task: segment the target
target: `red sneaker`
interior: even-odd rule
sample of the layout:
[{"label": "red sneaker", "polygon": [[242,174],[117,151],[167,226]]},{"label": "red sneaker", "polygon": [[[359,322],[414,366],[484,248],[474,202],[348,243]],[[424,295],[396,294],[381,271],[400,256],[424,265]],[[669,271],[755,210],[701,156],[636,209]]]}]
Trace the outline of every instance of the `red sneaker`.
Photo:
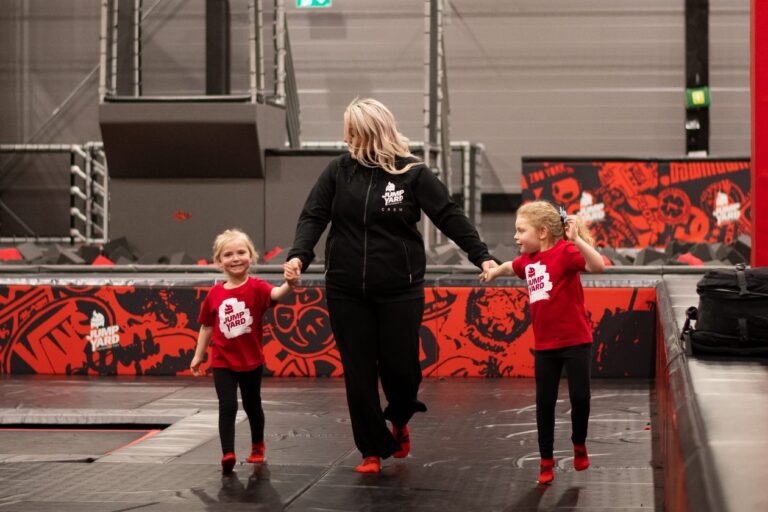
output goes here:
[{"label": "red sneaker", "polygon": [[263,463],[265,459],[265,446],[263,441],[258,443],[252,443],[252,448],[250,456],[245,460],[249,463]]},{"label": "red sneaker", "polygon": [[222,471],[225,475],[231,473],[235,465],[237,460],[236,456],[234,452],[228,452],[224,454],[221,460]]},{"label": "red sneaker", "polygon": [[398,458],[405,458],[409,454],[411,445],[410,440],[410,434],[409,429],[407,425],[401,429],[393,425],[392,429],[392,433],[396,440],[400,445],[400,449],[393,453],[393,457]]},{"label": "red sneaker", "polygon": [[550,484],[554,479],[554,459],[546,459],[542,458],[540,464],[540,473],[538,479],[538,484]]},{"label": "red sneaker", "polygon": [[381,470],[381,458],[373,456],[371,457],[365,457],[362,463],[355,467],[355,471],[362,473],[379,473]]},{"label": "red sneaker", "polygon": [[590,467],[590,462],[585,444],[574,444],[574,455],[573,466],[576,471],[581,471],[585,470]]}]

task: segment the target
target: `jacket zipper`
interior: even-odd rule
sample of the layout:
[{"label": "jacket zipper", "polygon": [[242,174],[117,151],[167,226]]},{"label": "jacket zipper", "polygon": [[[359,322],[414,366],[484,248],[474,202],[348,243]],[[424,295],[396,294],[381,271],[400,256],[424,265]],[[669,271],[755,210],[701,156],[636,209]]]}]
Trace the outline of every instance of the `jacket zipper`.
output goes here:
[{"label": "jacket zipper", "polygon": [[406,261],[407,270],[409,278],[409,283],[413,284],[412,283],[412,276],[410,264],[410,260],[408,254],[407,245],[406,247],[405,241],[401,240],[403,247],[405,255]]},{"label": "jacket zipper", "polygon": [[335,240],[331,240],[329,244],[328,253],[326,256],[325,267],[325,274],[326,272],[326,275],[330,268],[330,260],[332,252],[333,247]]},{"label": "jacket zipper", "polygon": [[364,234],[364,259],[363,264],[362,287],[362,291],[365,292],[365,284],[367,264],[367,208],[369,200],[370,191],[372,186],[375,169],[371,169],[371,174],[367,191],[366,196],[363,216]]}]

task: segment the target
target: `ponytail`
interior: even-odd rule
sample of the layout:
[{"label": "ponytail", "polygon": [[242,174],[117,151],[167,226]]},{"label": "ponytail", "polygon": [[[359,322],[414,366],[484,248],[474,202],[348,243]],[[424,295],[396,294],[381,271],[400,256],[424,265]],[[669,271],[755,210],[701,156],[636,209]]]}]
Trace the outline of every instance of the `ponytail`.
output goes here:
[{"label": "ponytail", "polygon": [[[534,227],[546,227],[551,234],[553,243],[559,239],[566,239],[565,226],[565,221],[567,217],[565,210],[561,208],[560,211],[551,203],[547,201],[539,200],[524,204],[517,210],[517,215],[525,217]],[[594,246],[594,240],[589,230],[579,215],[574,216],[578,236],[590,245]]]}]

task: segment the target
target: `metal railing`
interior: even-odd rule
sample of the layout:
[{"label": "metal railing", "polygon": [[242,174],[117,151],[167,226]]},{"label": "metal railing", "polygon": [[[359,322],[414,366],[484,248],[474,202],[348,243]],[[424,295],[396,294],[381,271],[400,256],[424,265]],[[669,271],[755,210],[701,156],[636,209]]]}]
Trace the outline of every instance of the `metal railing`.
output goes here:
[{"label": "metal railing", "polygon": [[69,236],[41,236],[36,233],[20,218],[7,208],[6,210],[28,234],[17,236],[0,236],[0,243],[48,242],[55,243],[106,243],[108,239],[109,203],[109,180],[106,160],[102,142],[89,142],[84,144],[0,144],[0,153],[15,154],[69,154],[69,171],[70,177],[69,198]]}]

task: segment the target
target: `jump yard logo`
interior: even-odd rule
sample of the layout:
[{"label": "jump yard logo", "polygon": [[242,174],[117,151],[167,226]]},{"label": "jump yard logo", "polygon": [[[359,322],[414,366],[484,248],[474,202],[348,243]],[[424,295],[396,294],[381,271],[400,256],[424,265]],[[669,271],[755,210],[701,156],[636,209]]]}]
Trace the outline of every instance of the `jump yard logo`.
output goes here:
[{"label": "jump yard logo", "polygon": [[250,333],[253,322],[253,318],[250,313],[244,302],[239,301],[235,298],[228,298],[222,302],[219,308],[219,327],[221,331],[227,339],[231,339],[246,333]]},{"label": "jump yard logo", "polygon": [[119,330],[119,325],[105,326],[105,316],[97,311],[93,311],[90,322],[90,333],[87,338],[91,345],[92,351],[101,351],[109,349],[119,345],[120,341]]},{"label": "jump yard logo", "polygon": [[729,203],[729,198],[727,194],[721,191],[719,191],[716,196],[715,205],[713,212],[714,217],[717,219],[717,225],[720,226],[724,224],[736,222],[740,220],[740,215],[741,203],[737,202]]},{"label": "jump yard logo", "polygon": [[553,286],[545,265],[541,264],[540,261],[526,266],[526,281],[528,289],[530,304],[540,300],[549,299],[548,291],[552,290]]},{"label": "jump yard logo", "polygon": [[593,222],[602,222],[605,218],[605,207],[604,203],[595,203],[592,194],[585,191],[583,191],[580,200],[580,209],[578,214],[586,224]]},{"label": "jump yard logo", "polygon": [[388,206],[400,204],[403,202],[404,190],[396,190],[395,186],[392,182],[388,182],[386,186],[384,195],[382,197],[385,202],[385,206]]}]

